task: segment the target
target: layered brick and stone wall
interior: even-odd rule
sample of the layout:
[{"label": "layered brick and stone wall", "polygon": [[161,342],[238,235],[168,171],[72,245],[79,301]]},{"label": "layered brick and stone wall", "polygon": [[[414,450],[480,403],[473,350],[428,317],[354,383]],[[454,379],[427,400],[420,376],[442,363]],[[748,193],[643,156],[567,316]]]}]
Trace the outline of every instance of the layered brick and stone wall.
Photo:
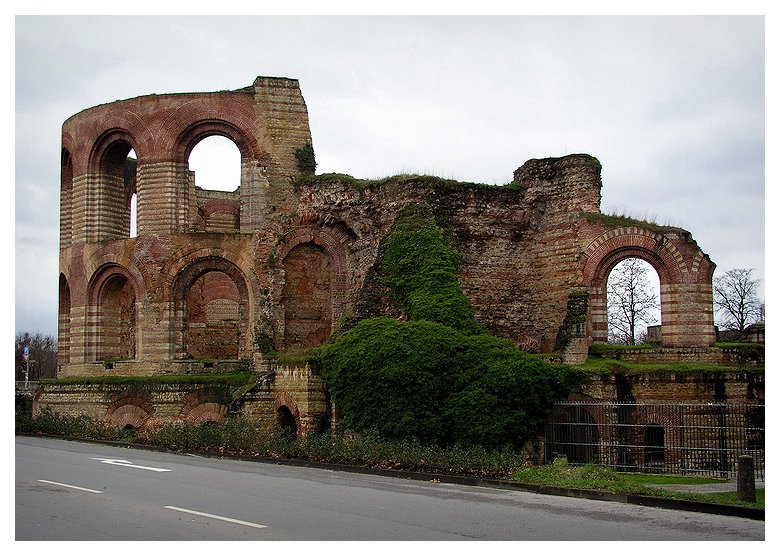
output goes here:
[{"label": "layered brick and stone wall", "polygon": [[84,415],[120,428],[143,430],[158,428],[166,424],[181,422],[196,424],[208,422],[220,423],[231,415],[248,417],[266,424],[269,430],[279,423],[281,414],[289,412],[295,420],[295,434],[302,435],[323,431],[329,425],[330,409],[321,375],[307,364],[296,366],[266,364],[251,389],[235,398],[231,395],[231,389],[225,386],[216,386],[211,382],[199,383],[195,381],[176,383],[149,382],[142,384],[117,384],[62,381],[41,386],[35,394],[33,402],[33,415],[37,415],[45,407],[56,413],[72,416]]},{"label": "layered brick and stone wall", "polygon": [[[528,161],[515,171],[512,184],[503,187],[466,184],[424,176],[404,176],[367,183],[340,175],[307,176],[299,169],[296,151],[312,145],[306,105],[296,79],[258,77],[251,86],[233,91],[143,96],[89,108],[68,119],[62,128],[60,242],[59,377],[211,373],[230,372],[249,361],[257,368],[271,364],[264,351],[316,346],[328,339],[343,315],[389,314],[403,318],[377,279],[379,247],[401,209],[413,203],[428,203],[463,257],[458,278],[480,321],[492,332],[532,352],[560,351],[567,364],[584,361],[590,343],[606,341],[606,280],[612,268],[626,257],[640,257],[655,267],[661,280],[662,346],[707,348],[714,343],[711,284],[714,265],[685,230],[639,222],[616,221],[601,214],[601,165],[594,157],[582,154]],[[286,393],[246,400],[245,411],[274,417],[281,411],[305,430],[324,412],[324,385],[310,373],[287,371],[274,375]],[[241,155],[241,184],[235,192],[220,192],[198,189],[187,161],[196,143],[213,134],[233,140]],[[137,237],[130,237],[130,202],[137,198]]]},{"label": "layered brick and stone wall", "polygon": [[[362,186],[336,176],[300,181],[295,152],[311,143],[306,106],[296,80],[259,77],[252,86],[236,91],[145,96],[91,108],[71,117],[63,126],[61,229],[61,376],[85,375],[96,361],[133,360],[148,369],[194,358],[253,359],[260,355],[254,338],[259,334],[273,339],[276,348],[312,347],[326,340],[341,316],[353,311],[370,287],[379,245],[402,207],[419,202],[429,203],[463,255],[459,281],[476,309],[477,319],[497,334],[532,352],[562,351],[567,362],[582,361],[591,342],[606,341],[606,278],[621,259],[634,255],[652,263],[661,278],[662,345],[707,347],[714,342],[711,302],[712,264],[685,230],[641,224],[617,225],[600,217],[601,165],[588,154],[529,161],[516,170],[509,187],[477,186],[421,177],[390,179]],[[233,193],[197,189],[186,160],[197,142],[211,134],[231,138],[241,153],[241,186]],[[138,237],[129,238],[129,202],[137,194]],[[571,314],[573,295],[584,301],[583,319]],[[205,294],[207,279],[214,283],[222,281],[213,294]]]}]

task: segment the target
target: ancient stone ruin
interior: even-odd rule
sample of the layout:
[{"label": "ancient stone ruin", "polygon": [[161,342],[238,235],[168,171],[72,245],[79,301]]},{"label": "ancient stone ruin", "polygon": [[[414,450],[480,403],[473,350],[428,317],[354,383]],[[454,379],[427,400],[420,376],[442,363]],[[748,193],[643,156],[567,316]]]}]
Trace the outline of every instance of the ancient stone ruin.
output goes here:
[{"label": "ancient stone ruin", "polygon": [[[194,375],[246,368],[276,370],[271,379],[242,398],[242,412],[294,420],[299,430],[308,430],[328,409],[322,381],[307,368],[275,367],[271,353],[322,344],[345,317],[393,313],[375,279],[377,251],[400,209],[412,203],[426,202],[449,231],[463,257],[459,282],[476,309],[476,318],[492,332],[531,352],[560,353],[565,362],[583,362],[590,344],[607,341],[606,283],[610,270],[624,258],[637,257],[650,263],[659,274],[661,289],[661,346],[706,348],[715,344],[711,284],[714,265],[686,230],[601,214],[601,165],[593,156],[579,155],[528,161],[515,171],[512,184],[503,187],[461,183],[427,176],[402,176],[369,182],[341,175],[314,175],[304,159],[312,144],[306,105],[296,79],[258,77],[250,87],[232,91],[143,96],[92,107],[73,116],[63,124],[60,236],[59,378],[107,375]],[[88,392],[85,386],[71,386],[71,392],[47,390],[39,403],[81,399],[79,407],[124,426],[140,427],[152,419],[222,420],[230,404],[207,388],[169,388],[166,393]],[[241,154],[241,184],[233,193],[197,188],[187,158],[198,142],[212,134],[232,139]],[[137,198],[137,237],[130,237],[132,196]]]}]

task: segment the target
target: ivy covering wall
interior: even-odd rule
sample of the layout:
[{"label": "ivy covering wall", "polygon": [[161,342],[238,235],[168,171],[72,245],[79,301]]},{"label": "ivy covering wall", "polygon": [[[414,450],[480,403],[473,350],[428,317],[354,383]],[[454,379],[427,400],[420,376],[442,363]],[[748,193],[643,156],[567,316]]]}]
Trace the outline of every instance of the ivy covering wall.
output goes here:
[{"label": "ivy covering wall", "polygon": [[403,311],[405,320],[382,317],[364,319],[322,348],[323,375],[346,428],[358,431],[371,431],[392,439],[415,439],[442,445],[480,445],[490,448],[509,446],[519,447],[540,428],[553,402],[563,398],[583,379],[579,371],[560,365],[553,365],[519,350],[509,341],[492,336],[474,318],[474,309],[458,285],[457,272],[460,256],[437,226],[430,205],[417,204],[400,211],[393,228],[383,242],[380,280],[384,282]]}]

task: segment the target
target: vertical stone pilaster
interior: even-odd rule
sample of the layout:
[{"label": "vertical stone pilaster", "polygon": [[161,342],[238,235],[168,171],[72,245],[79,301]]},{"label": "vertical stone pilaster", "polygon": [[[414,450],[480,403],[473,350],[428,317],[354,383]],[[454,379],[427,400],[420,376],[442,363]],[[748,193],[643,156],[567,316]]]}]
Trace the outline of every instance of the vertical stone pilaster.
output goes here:
[{"label": "vertical stone pilaster", "polygon": [[268,213],[267,199],[269,188],[269,182],[264,172],[265,168],[259,165],[256,160],[244,160],[241,166],[240,215],[240,233],[253,233],[258,229]]},{"label": "vertical stone pilaster", "polygon": [[189,183],[186,164],[170,162],[160,162],[139,165],[138,170],[137,205],[138,227],[138,235],[159,234],[169,234],[188,231],[190,218],[190,198]]},{"label": "vertical stone pilaster", "polygon": [[661,286],[661,301],[663,309],[662,338],[662,345],[672,347],[706,347],[714,345],[715,340],[714,321],[712,306],[712,292],[710,284],[667,284]]}]

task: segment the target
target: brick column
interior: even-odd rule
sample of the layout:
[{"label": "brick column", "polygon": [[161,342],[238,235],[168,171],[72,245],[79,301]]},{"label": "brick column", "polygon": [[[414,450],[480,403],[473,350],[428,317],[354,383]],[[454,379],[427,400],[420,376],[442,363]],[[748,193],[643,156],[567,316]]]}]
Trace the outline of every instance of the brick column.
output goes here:
[{"label": "brick column", "polygon": [[712,290],[710,284],[661,284],[662,325],[662,345],[672,347],[708,347],[714,345],[715,339],[714,323],[712,305]]},{"label": "brick column", "polygon": [[137,205],[138,235],[159,234],[169,234],[188,231],[190,204],[187,170],[186,164],[180,164],[169,162],[139,164],[137,182]]}]

